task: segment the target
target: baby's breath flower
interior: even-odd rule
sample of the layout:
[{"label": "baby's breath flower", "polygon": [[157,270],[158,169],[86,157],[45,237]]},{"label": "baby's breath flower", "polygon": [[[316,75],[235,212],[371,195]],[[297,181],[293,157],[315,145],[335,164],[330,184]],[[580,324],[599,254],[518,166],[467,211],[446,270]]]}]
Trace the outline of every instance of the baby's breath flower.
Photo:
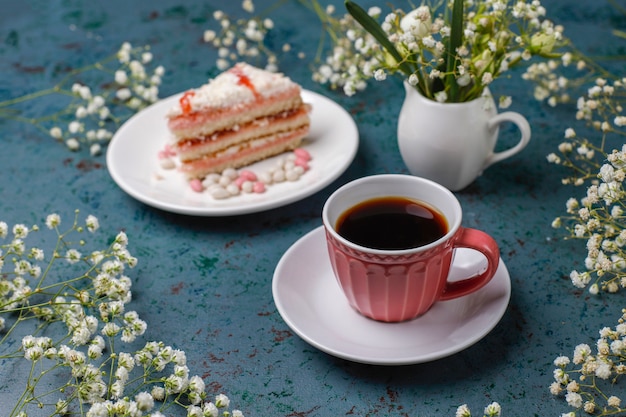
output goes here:
[{"label": "baby's breath flower", "polygon": [[580,408],[583,404],[581,395],[577,393],[574,393],[570,392],[566,394],[566,400],[569,405],[576,408]]},{"label": "baby's breath flower", "polygon": [[61,224],[61,219],[59,215],[55,213],[51,214],[49,214],[46,218],[46,222],[45,220],[46,225],[49,229],[53,229],[57,227]]},{"label": "baby's breath flower", "polygon": [[98,219],[94,216],[93,215],[89,215],[86,220],[86,226],[88,230],[89,231],[93,233],[99,229],[99,223]]},{"label": "baby's breath flower", "polygon": [[609,407],[618,408],[620,407],[621,401],[619,397],[615,396],[610,396],[607,400],[607,404]]},{"label": "baby's breath flower", "polygon": [[29,231],[28,227],[23,224],[16,224],[12,229],[13,236],[17,239],[22,239],[28,236]]},{"label": "baby's breath flower", "polygon": [[112,337],[116,336],[119,332],[120,328],[117,324],[113,323],[106,323],[102,330],[102,334],[108,337]]},{"label": "baby's breath flower", "polygon": [[457,408],[455,415],[457,417],[471,417],[471,413],[469,408],[465,403]]},{"label": "baby's breath flower", "polygon": [[502,109],[506,109],[510,107],[512,103],[512,100],[511,96],[501,96],[499,100],[499,107]]},{"label": "baby's breath flower", "polygon": [[570,364],[570,359],[566,356],[558,356],[554,361],[554,365],[558,366],[559,367],[564,367]]},{"label": "baby's breath flower", "polygon": [[151,392],[152,397],[157,401],[163,401],[165,397],[165,390],[163,387],[155,385],[152,389]]},{"label": "baby's breath flower", "polygon": [[496,402],[493,402],[487,406],[484,411],[484,414],[489,417],[496,417],[500,416],[501,412],[501,408],[500,404]]},{"label": "baby's breath flower", "polygon": [[220,394],[215,397],[215,403],[218,408],[225,408],[229,406],[230,402],[229,398],[225,395],[224,394]]},{"label": "baby's breath flower", "polygon": [[80,145],[79,141],[75,138],[70,138],[66,140],[66,144],[69,149],[73,151],[77,151],[80,147]]},{"label": "baby's breath flower", "polygon": [[78,250],[74,249],[70,249],[66,252],[65,257],[69,263],[73,264],[76,263],[80,261],[82,256],[80,252]]},{"label": "baby's breath flower", "polygon": [[90,155],[95,156],[99,155],[101,152],[101,145],[99,144],[92,144],[90,147]]},{"label": "baby's breath flower", "polygon": [[63,133],[61,129],[57,126],[55,126],[51,128],[49,132],[50,136],[56,139],[60,139],[63,137]]}]

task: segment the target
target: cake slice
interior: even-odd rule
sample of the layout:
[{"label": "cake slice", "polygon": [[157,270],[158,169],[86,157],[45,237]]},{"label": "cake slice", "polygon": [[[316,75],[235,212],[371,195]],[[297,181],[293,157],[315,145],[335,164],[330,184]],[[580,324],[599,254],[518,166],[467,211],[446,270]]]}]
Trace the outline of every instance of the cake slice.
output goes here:
[{"label": "cake slice", "polygon": [[167,113],[168,127],[172,135],[172,148],[180,160],[180,169],[189,179],[202,178],[211,173],[219,173],[228,168],[239,168],[260,160],[297,148],[309,131],[310,121],[310,106],[302,100],[300,86],[282,74],[269,72],[243,63],[239,63],[199,88],[185,92],[177,105]]}]

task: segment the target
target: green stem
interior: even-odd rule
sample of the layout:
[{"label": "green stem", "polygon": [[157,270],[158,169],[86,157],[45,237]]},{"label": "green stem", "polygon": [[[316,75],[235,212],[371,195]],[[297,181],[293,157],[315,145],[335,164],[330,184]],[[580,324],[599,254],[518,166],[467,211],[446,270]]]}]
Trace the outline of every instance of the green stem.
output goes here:
[{"label": "green stem", "polygon": [[31,93],[18,97],[0,102],[0,108],[8,107],[17,104],[52,94],[61,94],[70,96],[74,96],[71,92],[63,89],[63,86],[73,77],[78,74],[92,70],[98,70],[106,73],[111,72],[103,65],[117,57],[116,55],[112,55],[99,62],[79,68],[73,70],[69,72],[63,77],[61,81],[54,86],[50,88]]},{"label": "green stem", "polygon": [[51,94],[59,93],[62,91],[60,83],[54,87],[38,91],[31,93],[18,97],[0,102],[0,108],[9,106],[41,97]]},{"label": "green stem", "polygon": [[457,49],[462,45],[463,37],[464,0],[455,0],[453,5],[450,35],[445,53],[446,67],[446,85],[450,87],[448,101],[453,102],[459,102],[459,87],[456,81],[455,73],[456,69],[460,62],[457,57]]},{"label": "green stem", "polygon": [[17,412],[29,401],[28,397],[29,393],[34,392],[34,386],[30,385],[33,378],[34,373],[34,369],[36,362],[32,360],[30,372],[26,383],[26,387],[20,397],[16,402],[14,407],[9,416],[17,415]]},{"label": "green stem", "polygon": [[315,62],[320,61],[324,50],[325,38],[328,34],[334,43],[339,39],[333,28],[332,17],[328,16],[317,0],[298,0],[303,6],[314,12],[320,21],[322,28],[315,56]]}]

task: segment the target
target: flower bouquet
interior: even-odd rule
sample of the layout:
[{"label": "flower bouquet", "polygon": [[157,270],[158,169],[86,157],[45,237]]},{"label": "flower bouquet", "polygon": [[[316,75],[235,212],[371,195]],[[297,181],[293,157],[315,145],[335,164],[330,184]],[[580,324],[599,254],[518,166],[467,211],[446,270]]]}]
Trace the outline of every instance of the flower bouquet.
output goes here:
[{"label": "flower bouquet", "polygon": [[[320,72],[328,74],[327,80],[334,79],[330,73],[341,73],[340,80],[345,92],[350,95],[365,87],[365,80],[372,77],[381,81],[389,74],[399,74],[425,97],[441,102],[466,102],[479,97],[485,88],[497,78],[515,66],[536,56],[552,58],[559,56],[558,49],[565,41],[562,34],[563,29],[544,17],[547,13],[538,0],[516,2],[512,6],[506,0],[447,1],[438,7],[424,4],[409,12],[397,9],[386,15],[380,25],[377,20],[382,13],[376,6],[366,11],[351,0],[346,0],[345,4],[349,13],[363,30],[348,30],[347,35],[352,41],[353,53],[331,55]],[[345,56],[359,56],[362,61],[358,67]]]}]

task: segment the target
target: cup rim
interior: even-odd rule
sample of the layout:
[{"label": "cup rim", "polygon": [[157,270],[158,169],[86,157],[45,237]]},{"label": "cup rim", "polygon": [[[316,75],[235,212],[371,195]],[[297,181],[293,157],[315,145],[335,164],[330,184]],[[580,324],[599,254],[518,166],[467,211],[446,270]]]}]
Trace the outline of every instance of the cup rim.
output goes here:
[{"label": "cup rim", "polygon": [[[427,251],[439,246],[453,237],[457,232],[461,226],[462,216],[462,208],[459,201],[453,193],[445,187],[440,184],[426,178],[403,174],[375,174],[355,179],[348,182],[336,189],[326,200],[322,209],[322,219],[325,230],[332,235],[332,237],[344,245],[355,250],[372,254],[385,256],[397,256],[408,255]],[[371,248],[354,243],[344,238],[336,231],[334,226],[330,221],[328,217],[329,205],[339,194],[347,189],[356,186],[373,178],[392,179],[398,179],[416,181],[437,189],[448,196],[453,206],[453,210],[456,215],[453,223],[448,223],[448,230],[446,234],[433,242],[413,248],[403,249],[394,249],[390,250]],[[429,201],[423,202],[433,205]],[[446,215],[446,221],[450,221]],[[435,206],[439,211],[441,209]]]}]

